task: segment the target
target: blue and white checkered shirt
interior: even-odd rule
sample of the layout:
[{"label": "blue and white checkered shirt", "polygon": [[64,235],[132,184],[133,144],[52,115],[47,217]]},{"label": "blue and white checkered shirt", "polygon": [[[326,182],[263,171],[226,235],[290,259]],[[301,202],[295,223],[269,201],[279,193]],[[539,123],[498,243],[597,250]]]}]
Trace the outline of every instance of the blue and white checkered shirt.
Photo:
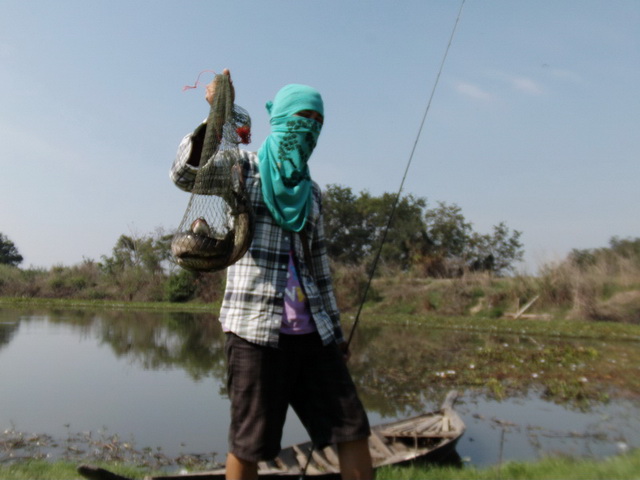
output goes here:
[{"label": "blue and white checkered shirt", "polygon": [[[247,253],[236,263],[227,268],[227,283],[220,314],[220,321],[225,331],[232,332],[250,342],[262,345],[277,347],[284,308],[284,297],[287,280],[289,253],[293,241],[301,281],[308,299],[312,317],[324,344],[344,341],[339,315],[332,284],[322,222],[321,190],[317,184],[313,183],[313,204],[305,226],[305,230],[311,256],[312,270],[307,264],[300,235],[286,231],[276,224],[263,200],[257,154],[241,150],[241,155],[246,189],[253,207],[254,219],[254,237]],[[180,188],[186,191],[191,191],[198,169],[187,163],[192,153],[199,159],[199,152],[193,151],[192,133],[182,140],[170,173],[171,180]]]}]

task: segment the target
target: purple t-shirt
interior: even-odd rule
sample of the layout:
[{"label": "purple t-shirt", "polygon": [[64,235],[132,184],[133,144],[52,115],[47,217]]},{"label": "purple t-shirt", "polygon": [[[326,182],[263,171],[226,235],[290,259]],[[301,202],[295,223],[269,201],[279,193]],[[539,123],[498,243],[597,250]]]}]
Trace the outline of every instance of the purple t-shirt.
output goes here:
[{"label": "purple t-shirt", "polygon": [[294,253],[290,250],[289,257],[287,280],[287,285],[285,290],[284,307],[283,317],[280,331],[284,334],[306,334],[316,331],[316,327],[311,317],[308,300],[301,286],[293,257]]}]

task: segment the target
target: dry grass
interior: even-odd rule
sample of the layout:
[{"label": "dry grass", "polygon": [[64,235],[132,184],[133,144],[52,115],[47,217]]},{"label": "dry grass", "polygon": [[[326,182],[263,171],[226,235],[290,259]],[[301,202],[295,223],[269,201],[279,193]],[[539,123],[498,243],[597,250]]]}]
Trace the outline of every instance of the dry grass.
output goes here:
[{"label": "dry grass", "polygon": [[543,304],[549,307],[563,307],[568,310],[567,317],[574,319],[612,321],[630,323],[640,323],[640,266],[632,259],[617,255],[608,255],[597,258],[594,262],[587,265],[580,265],[568,260],[556,265],[543,268],[539,281]]},{"label": "dry grass", "polygon": [[[450,279],[437,279],[420,277],[410,272],[384,272],[373,281],[374,293],[367,297],[367,306],[380,312],[415,314],[436,313],[440,315],[467,315],[497,318],[512,314],[533,299],[538,298],[526,313],[560,318],[631,323],[640,323],[640,265],[632,259],[610,253],[597,258],[587,265],[579,265],[570,259],[543,267],[539,276],[496,277],[486,273],[467,273],[458,278]],[[366,273],[363,268],[334,266],[340,307],[344,310],[351,310],[359,306],[366,281]]]}]

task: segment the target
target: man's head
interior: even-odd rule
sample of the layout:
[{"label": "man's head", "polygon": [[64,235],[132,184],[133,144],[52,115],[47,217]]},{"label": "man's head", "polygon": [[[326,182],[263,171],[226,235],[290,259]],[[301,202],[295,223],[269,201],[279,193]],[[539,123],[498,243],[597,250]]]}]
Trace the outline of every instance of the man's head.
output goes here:
[{"label": "man's head", "polygon": [[318,122],[322,125],[324,121],[324,119],[323,115],[314,110],[303,110],[296,113],[295,116],[299,116],[315,120]]},{"label": "man's head", "polygon": [[300,116],[313,119],[322,124],[324,119],[324,107],[322,98],[319,92],[312,87],[298,84],[289,84],[282,88],[276,95],[273,101],[267,102],[266,107],[271,117],[271,124],[285,117],[296,116]]},{"label": "man's head", "polygon": [[321,95],[313,88],[305,85],[291,84],[282,88],[271,101],[265,105],[270,115],[271,133],[258,151],[262,190],[264,201],[276,223],[286,230],[298,232],[304,227],[311,208],[312,200],[312,182],[307,162],[315,148],[323,123],[324,107]]}]

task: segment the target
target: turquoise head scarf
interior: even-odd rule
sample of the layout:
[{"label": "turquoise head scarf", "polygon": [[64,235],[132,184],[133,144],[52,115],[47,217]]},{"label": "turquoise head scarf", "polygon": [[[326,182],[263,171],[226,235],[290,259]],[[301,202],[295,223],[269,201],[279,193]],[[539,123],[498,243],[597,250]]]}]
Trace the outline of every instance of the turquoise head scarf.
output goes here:
[{"label": "turquoise head scarf", "polygon": [[273,101],[267,102],[266,107],[271,117],[271,132],[258,151],[259,165],[264,200],[274,219],[285,230],[298,232],[303,229],[311,206],[311,180],[307,162],[316,144],[322,126],[318,121],[293,115],[304,110],[312,110],[324,115],[323,102],[319,92],[313,88],[305,85],[292,84],[284,87],[277,93]]}]

